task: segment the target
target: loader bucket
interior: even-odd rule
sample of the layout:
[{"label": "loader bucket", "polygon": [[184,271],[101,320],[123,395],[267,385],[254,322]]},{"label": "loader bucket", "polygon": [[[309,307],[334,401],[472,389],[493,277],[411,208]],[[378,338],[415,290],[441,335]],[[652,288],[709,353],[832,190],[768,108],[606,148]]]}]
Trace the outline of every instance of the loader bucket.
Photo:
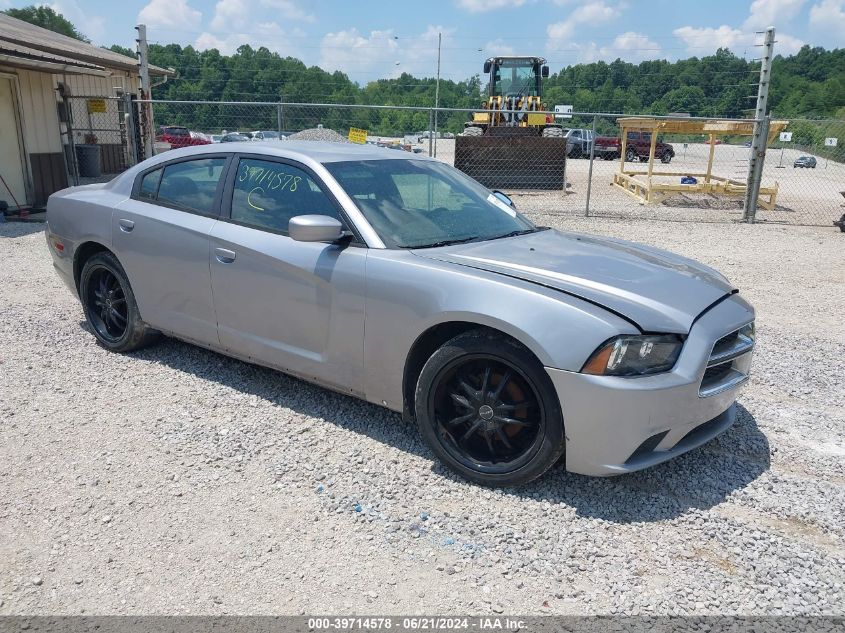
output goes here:
[{"label": "loader bucket", "polygon": [[[535,132],[510,134],[504,133],[502,129],[493,127],[485,136],[458,136],[455,140],[455,155],[454,166],[490,189],[564,190],[564,166],[566,158],[566,139],[541,137]],[[511,128],[514,132],[531,128]]]}]

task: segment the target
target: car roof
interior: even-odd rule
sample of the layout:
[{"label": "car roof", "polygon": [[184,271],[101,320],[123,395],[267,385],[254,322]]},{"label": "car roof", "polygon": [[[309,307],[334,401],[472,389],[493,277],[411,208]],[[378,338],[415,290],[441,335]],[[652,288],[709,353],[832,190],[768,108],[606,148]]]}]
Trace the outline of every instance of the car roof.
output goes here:
[{"label": "car roof", "polygon": [[395,160],[400,159],[429,160],[428,157],[393,150],[372,145],[318,141],[288,140],[283,143],[275,144],[261,144],[250,142],[232,142],[222,148],[218,145],[201,145],[166,151],[156,156],[163,162],[170,160],[208,153],[235,152],[273,156],[304,162],[313,161],[324,164],[333,162],[390,159]]}]

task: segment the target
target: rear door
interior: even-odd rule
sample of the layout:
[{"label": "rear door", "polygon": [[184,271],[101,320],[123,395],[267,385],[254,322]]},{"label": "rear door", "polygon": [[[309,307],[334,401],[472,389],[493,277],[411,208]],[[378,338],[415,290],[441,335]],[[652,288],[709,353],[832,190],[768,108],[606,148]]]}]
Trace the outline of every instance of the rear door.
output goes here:
[{"label": "rear door", "polygon": [[349,227],[340,206],[317,176],[303,165],[262,155],[241,155],[230,170],[221,220],[213,228],[211,234],[211,278],[221,346],[238,354],[351,392],[362,393],[366,247],[356,239],[340,244],[296,242],[288,236],[288,221],[296,215],[315,214],[333,216]]},{"label": "rear door", "polygon": [[217,220],[229,156],[215,154],[170,162],[142,173],[136,181],[132,197],[117,207],[112,217],[113,245],[130,281],[143,319],[154,327],[200,343],[218,344],[217,325],[211,293],[209,266],[209,233]]}]

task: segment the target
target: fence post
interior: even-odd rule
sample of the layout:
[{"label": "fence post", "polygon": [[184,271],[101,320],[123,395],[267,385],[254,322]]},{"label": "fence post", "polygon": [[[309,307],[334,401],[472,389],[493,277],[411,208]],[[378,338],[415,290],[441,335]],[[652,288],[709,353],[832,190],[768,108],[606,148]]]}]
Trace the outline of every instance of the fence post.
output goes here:
[{"label": "fence post", "polygon": [[[767,115],[761,123],[755,126],[755,140],[752,144],[752,154],[747,183],[747,187],[743,220],[751,224],[755,222],[756,213],[760,186],[761,188],[762,175],[768,141],[769,128],[771,119]],[[758,129],[761,140],[757,141]]]},{"label": "fence post", "polygon": [[131,167],[138,163],[137,136],[137,132],[135,110],[135,105],[132,100],[130,93],[124,93],[120,96],[124,103],[125,128],[127,145],[128,166]]},{"label": "fence post", "polygon": [[283,128],[282,124],[283,114],[283,107],[280,103],[277,107],[277,129],[280,139],[282,138],[282,134]]},{"label": "fence post", "polygon": [[[597,115],[594,114],[592,128],[592,139],[590,145],[590,159],[588,175],[587,191],[585,209],[585,217],[589,217],[590,213],[591,188],[592,184],[593,166],[595,152],[595,142],[597,123]],[[564,183],[564,187],[566,187],[566,183]]]},{"label": "fence post", "polygon": [[429,157],[433,157],[433,113],[433,109],[429,109],[429,124],[428,128],[429,144],[429,149],[428,153]]},{"label": "fence post", "polygon": [[752,139],[752,147],[748,170],[744,214],[744,221],[751,223],[755,221],[756,210],[762,173],[762,169],[768,142],[769,118],[766,114],[773,54],[775,31],[774,27],[768,27],[765,32],[764,50],[761,60],[760,76],[756,103],[754,133]]}]

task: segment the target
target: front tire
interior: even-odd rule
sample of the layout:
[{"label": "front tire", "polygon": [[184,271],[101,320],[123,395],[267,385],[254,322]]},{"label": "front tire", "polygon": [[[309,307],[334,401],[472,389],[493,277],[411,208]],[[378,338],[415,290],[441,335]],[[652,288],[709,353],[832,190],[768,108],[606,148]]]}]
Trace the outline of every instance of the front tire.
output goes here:
[{"label": "front tire", "polygon": [[539,477],[556,463],[565,450],[563,418],[556,392],[542,365],[529,350],[509,338],[479,330],[473,330],[453,338],[436,351],[424,365],[416,386],[415,405],[417,423],[423,439],[443,464],[469,480],[485,486],[502,487],[524,484]]},{"label": "front tire", "polygon": [[629,162],[633,162],[637,159],[637,155],[635,151],[633,149],[629,149],[627,150],[626,151],[626,161]]},{"label": "front tire", "polygon": [[123,353],[139,349],[155,341],[160,336],[158,332],[150,328],[141,320],[137,304],[126,274],[115,256],[107,252],[100,252],[88,259],[83,267],[79,284],[79,293],[86,319],[99,343],[111,351]]},{"label": "front tire", "polygon": [[671,152],[667,150],[661,156],[661,162],[664,164],[668,164],[672,161],[673,156]]}]

